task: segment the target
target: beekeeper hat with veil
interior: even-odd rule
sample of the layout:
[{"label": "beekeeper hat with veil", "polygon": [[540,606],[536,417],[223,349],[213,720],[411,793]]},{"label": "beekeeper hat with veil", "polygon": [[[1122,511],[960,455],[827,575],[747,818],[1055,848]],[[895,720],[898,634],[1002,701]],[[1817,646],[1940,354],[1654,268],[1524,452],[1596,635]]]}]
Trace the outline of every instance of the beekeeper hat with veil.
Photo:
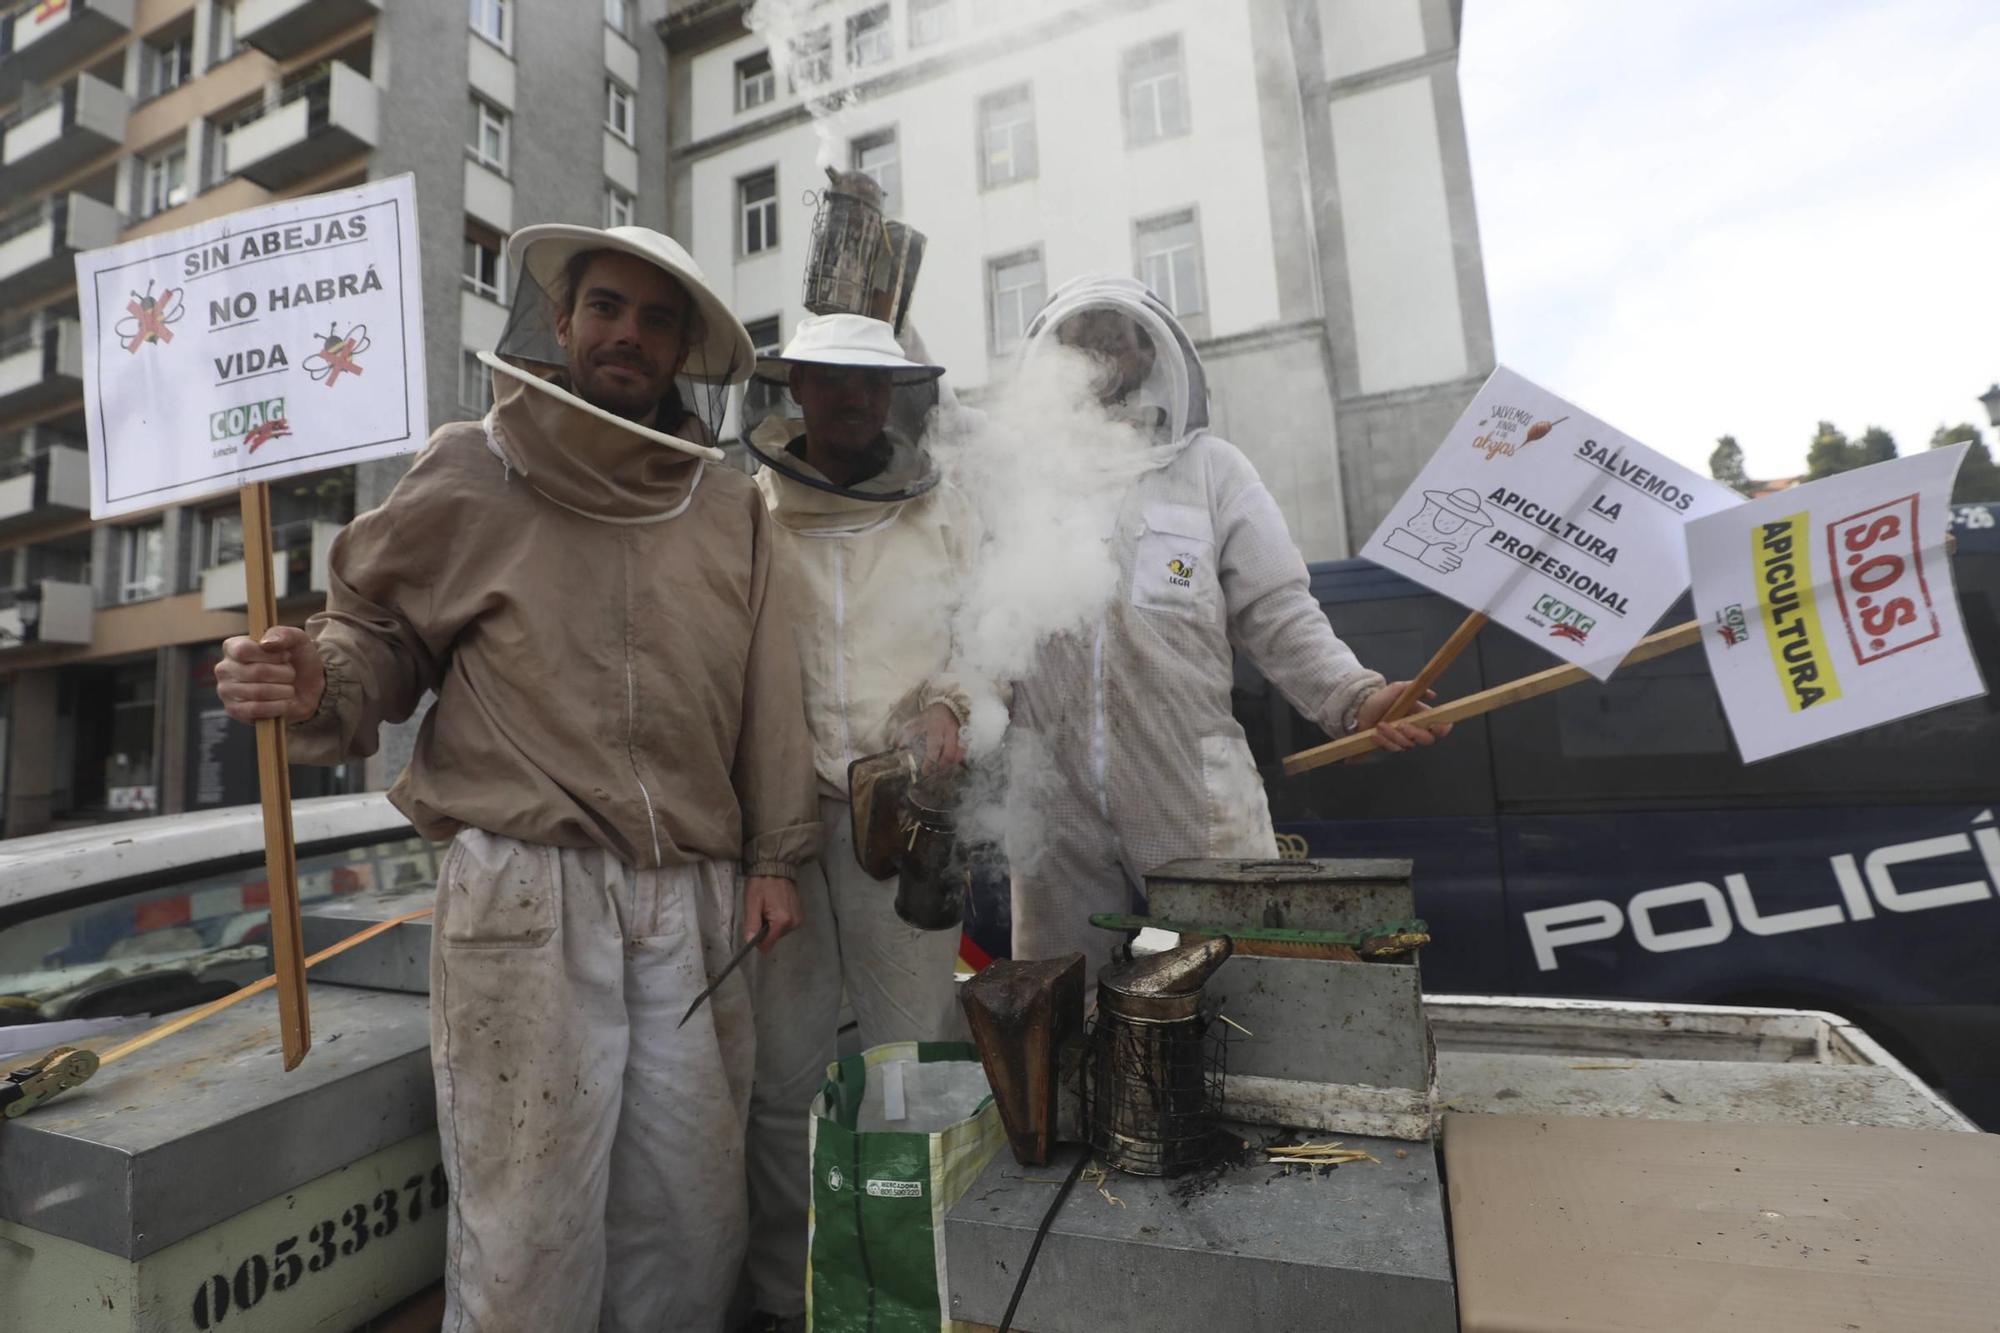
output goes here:
[{"label": "beekeeper hat with veil", "polygon": [[[662,464],[681,454],[714,463],[725,457],[714,445],[731,387],[749,377],[756,359],[747,330],[709,288],[698,265],[681,245],[658,231],[633,225],[603,229],[567,224],[544,224],[521,228],[507,241],[510,261],[518,259],[511,311],[497,348],[476,355],[492,371],[495,407],[486,420],[504,425],[525,413],[537,431],[555,437],[564,454],[585,453],[584,464],[660,476]],[[654,414],[631,420],[578,396],[570,382],[571,355],[562,332],[581,292],[572,291],[598,251],[632,255],[661,270],[688,294],[680,340],[686,356]],[[504,455],[539,485],[533,470],[508,449]],[[634,451],[635,439],[660,448]],[[606,454],[639,456],[611,459]],[[620,479],[604,479],[615,488]]]},{"label": "beekeeper hat with veil", "polygon": [[[936,487],[939,475],[922,442],[930,414],[939,405],[942,368],[909,355],[888,322],[849,313],[828,313],[804,319],[780,353],[760,357],[744,398],[741,441],[759,463],[816,490],[864,501],[892,502],[914,498]],[[836,483],[808,461],[805,443],[807,419],[791,391],[793,373],[801,368],[838,376],[864,377],[888,388],[888,400],[880,420],[868,422],[879,432],[868,447],[869,456],[857,480]],[[842,410],[861,413],[860,406],[848,403]]]}]

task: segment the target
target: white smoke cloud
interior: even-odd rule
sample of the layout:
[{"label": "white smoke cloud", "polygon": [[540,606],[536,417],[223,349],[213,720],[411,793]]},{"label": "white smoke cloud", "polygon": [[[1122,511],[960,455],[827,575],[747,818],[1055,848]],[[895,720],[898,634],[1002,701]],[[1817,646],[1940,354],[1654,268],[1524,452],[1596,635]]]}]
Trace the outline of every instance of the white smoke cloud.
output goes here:
[{"label": "white smoke cloud", "polygon": [[[840,13],[831,11],[818,0],[757,0],[745,11],[744,22],[749,29],[765,38],[777,88],[810,88],[821,80],[808,69],[801,78],[801,67],[822,37],[829,44],[836,40]],[[807,100],[818,144],[817,165],[823,169],[843,170],[846,166],[839,149],[846,138],[844,123],[851,108],[859,104],[857,95],[836,93]]]}]

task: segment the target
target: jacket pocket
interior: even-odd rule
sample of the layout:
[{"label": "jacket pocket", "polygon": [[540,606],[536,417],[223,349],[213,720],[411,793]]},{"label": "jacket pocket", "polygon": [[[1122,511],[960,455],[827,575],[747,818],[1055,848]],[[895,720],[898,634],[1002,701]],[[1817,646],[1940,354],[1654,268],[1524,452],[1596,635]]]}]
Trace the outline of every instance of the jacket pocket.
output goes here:
[{"label": "jacket pocket", "polygon": [[535,948],[551,940],[556,928],[559,880],[555,849],[467,828],[459,833],[440,873],[440,896],[443,913],[442,940],[448,946],[482,948]]},{"label": "jacket pocket", "polygon": [[1206,613],[1211,601],[1207,590],[1214,585],[1212,527],[1206,510],[1193,506],[1161,503],[1148,506],[1144,514],[1145,526],[1136,546],[1130,584],[1130,601],[1135,608],[1192,617]]},{"label": "jacket pocket", "polygon": [[1250,857],[1275,858],[1276,842],[1261,778],[1245,743],[1233,736],[1207,736],[1200,739],[1204,788],[1208,807],[1207,856],[1214,858]]}]

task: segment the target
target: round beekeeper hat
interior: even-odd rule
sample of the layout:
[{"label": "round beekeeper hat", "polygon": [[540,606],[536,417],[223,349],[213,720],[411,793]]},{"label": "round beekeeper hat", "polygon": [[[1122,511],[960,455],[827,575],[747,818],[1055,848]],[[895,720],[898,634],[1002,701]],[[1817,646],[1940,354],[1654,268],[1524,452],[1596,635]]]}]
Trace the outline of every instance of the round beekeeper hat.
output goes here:
[{"label": "round beekeeper hat", "polygon": [[758,357],[755,370],[758,377],[776,383],[788,383],[791,366],[815,365],[883,370],[891,373],[891,382],[899,386],[923,383],[942,377],[945,368],[911,360],[903,351],[890,324],[880,320],[855,314],[833,313],[803,319],[781,353]]},{"label": "round beekeeper hat", "polygon": [[[805,318],[779,354],[760,357],[743,398],[740,441],[759,463],[814,489],[859,500],[889,502],[911,499],[937,486],[939,474],[921,443],[932,412],[938,407],[942,367],[913,359],[905,351],[892,327],[884,321],[854,314],[836,313]],[[789,391],[792,369],[805,366],[880,372],[888,378],[892,392],[876,445],[880,466],[861,482],[834,483],[806,459],[804,413]]]}]

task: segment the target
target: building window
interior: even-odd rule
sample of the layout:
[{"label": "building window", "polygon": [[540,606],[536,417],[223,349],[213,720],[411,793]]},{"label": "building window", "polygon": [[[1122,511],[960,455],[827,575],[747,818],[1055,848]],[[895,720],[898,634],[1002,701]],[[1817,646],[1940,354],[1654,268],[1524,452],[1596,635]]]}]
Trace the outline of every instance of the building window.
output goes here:
[{"label": "building window", "polygon": [[604,17],[606,25],[621,36],[629,40],[633,37],[634,7],[633,0],[604,0]]},{"label": "building window", "polygon": [[775,168],[742,178],[738,183],[741,222],[740,233],[741,254],[751,255],[775,248],[778,243],[778,224],[776,180]]},{"label": "building window", "polygon": [[234,57],[241,49],[237,37],[235,0],[216,0],[212,8],[211,31],[212,35],[210,65],[220,64]]},{"label": "building window", "polygon": [[909,22],[910,30],[909,40],[912,49],[943,40],[953,35],[955,28],[954,0],[910,0]]},{"label": "building window", "polygon": [[633,196],[617,186],[607,184],[605,191],[605,227],[629,226],[635,224],[636,204]]},{"label": "building window", "polygon": [[882,191],[884,214],[893,217],[900,213],[900,172],[896,131],[892,128],[858,138],[851,145],[852,168],[871,178]]},{"label": "building window", "polygon": [[202,514],[202,567],[204,571],[244,560],[244,539],[240,512],[233,506],[226,509],[213,509]]},{"label": "building window", "polygon": [[618,138],[628,144],[635,144],[636,129],[633,93],[614,80],[606,79],[606,127]]},{"label": "building window", "polygon": [[146,98],[156,97],[182,86],[192,75],[193,37],[191,30],[176,38],[158,44],[147,42],[141,45],[141,97]]},{"label": "building window", "polygon": [[119,529],[120,561],[119,602],[127,603],[160,596],[164,589],[164,524],[156,522]]},{"label": "building window", "polygon": [[791,44],[792,58],[789,80],[794,90],[802,86],[812,86],[828,82],[832,76],[832,57],[831,32],[829,26],[822,26],[796,37]]},{"label": "building window", "polygon": [[987,267],[988,325],[990,350],[995,356],[1007,355],[1018,347],[1029,323],[1044,302],[1046,294],[1042,255],[1036,249],[990,260]]},{"label": "building window", "polygon": [[187,181],[187,156],[184,139],[177,139],[172,146],[139,162],[139,216],[149,217],[185,202],[188,196]]},{"label": "building window", "polygon": [[846,22],[847,42],[847,60],[850,67],[859,68],[887,63],[893,56],[893,43],[889,5],[878,4],[849,17]]},{"label": "building window", "polygon": [[1024,84],[980,98],[979,115],[983,187],[990,188],[1030,178],[1036,174],[1036,144],[1031,93],[1028,85]]},{"label": "building window", "polygon": [[510,49],[512,30],[511,16],[512,0],[470,0],[470,25],[473,32],[504,50]]},{"label": "building window", "polygon": [[465,287],[496,302],[504,301],[504,270],[501,247],[497,240],[479,234],[469,234],[464,238],[462,281]]},{"label": "building window", "polygon": [[1189,130],[1185,70],[1181,39],[1174,34],[1125,51],[1121,67],[1127,143],[1136,146],[1186,134]]},{"label": "building window", "polygon": [[478,97],[471,100],[472,118],[470,148],[473,157],[482,164],[504,174],[508,170],[509,150],[509,116]]},{"label": "building window", "polygon": [[782,338],[781,317],[774,316],[750,322],[745,325],[757,357],[777,355],[782,349]]},{"label": "building window", "polygon": [[461,359],[458,393],[458,404],[467,411],[483,416],[492,406],[492,387],[491,374],[486,366],[480,362],[473,350],[463,349]]},{"label": "building window", "polygon": [[1178,317],[1186,318],[1202,314],[1206,309],[1202,286],[1200,241],[1193,212],[1189,210],[1139,222],[1136,231],[1138,278]]},{"label": "building window", "polygon": [[770,103],[775,99],[775,80],[768,50],[739,60],[736,65],[737,111],[744,111]]}]

